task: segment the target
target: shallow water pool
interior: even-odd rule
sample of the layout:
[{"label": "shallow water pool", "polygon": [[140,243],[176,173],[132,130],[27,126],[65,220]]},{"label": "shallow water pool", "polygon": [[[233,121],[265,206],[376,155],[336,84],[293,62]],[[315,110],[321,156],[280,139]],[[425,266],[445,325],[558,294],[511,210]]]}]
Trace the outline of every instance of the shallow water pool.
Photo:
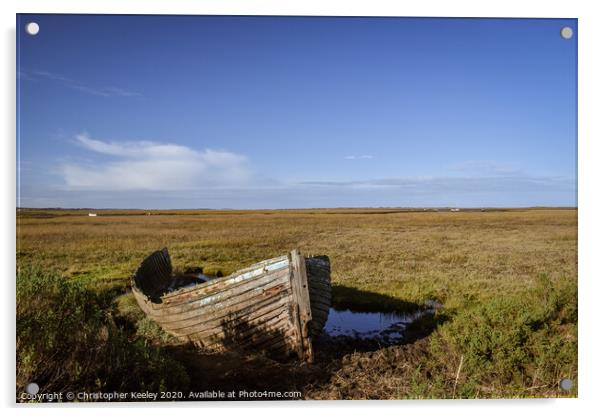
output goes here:
[{"label": "shallow water pool", "polygon": [[349,310],[338,310],[334,308],[330,309],[329,316],[324,328],[324,332],[331,337],[351,337],[356,339],[375,340],[383,343],[390,344],[398,343],[403,340],[405,331],[409,324],[427,315],[435,313],[435,308],[427,304],[425,307],[411,313],[362,312]]}]

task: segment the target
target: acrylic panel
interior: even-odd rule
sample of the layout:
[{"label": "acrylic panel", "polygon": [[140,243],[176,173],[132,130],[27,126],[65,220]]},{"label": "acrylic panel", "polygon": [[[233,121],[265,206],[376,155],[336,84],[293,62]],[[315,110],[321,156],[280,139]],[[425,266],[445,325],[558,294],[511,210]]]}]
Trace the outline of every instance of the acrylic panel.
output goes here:
[{"label": "acrylic panel", "polygon": [[483,18],[19,14],[17,20],[17,164],[16,389],[18,402],[192,401],[217,400],[541,398],[577,397],[577,19]]}]

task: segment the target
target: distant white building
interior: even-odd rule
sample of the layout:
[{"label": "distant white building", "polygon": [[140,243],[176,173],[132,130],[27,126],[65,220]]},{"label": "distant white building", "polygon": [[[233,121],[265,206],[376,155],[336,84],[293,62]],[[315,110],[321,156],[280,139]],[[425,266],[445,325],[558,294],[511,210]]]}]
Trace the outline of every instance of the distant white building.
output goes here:
[{"label": "distant white building", "polygon": [[461,210],[457,208],[453,208],[449,211],[454,212],[458,212]]},{"label": "distant white building", "polygon": [[91,217],[95,217],[98,215],[95,213],[88,213],[88,216]]}]

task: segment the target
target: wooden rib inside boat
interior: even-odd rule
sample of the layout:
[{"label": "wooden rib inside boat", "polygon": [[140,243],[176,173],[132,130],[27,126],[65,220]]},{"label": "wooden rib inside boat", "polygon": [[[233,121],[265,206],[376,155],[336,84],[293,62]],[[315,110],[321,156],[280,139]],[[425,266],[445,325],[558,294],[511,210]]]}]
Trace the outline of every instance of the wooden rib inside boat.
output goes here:
[{"label": "wooden rib inside boat", "polygon": [[132,290],[141,309],[167,332],[183,340],[191,342],[201,348],[218,351],[229,349],[263,351],[275,356],[295,356],[304,361],[313,362],[312,338],[320,334],[327,320],[331,301],[330,262],[327,256],[304,257],[297,249],[287,255],[263,261],[236,272],[229,276],[212,279],[184,279],[185,286],[174,285],[178,278],[174,275],[168,250],[165,248],[152,254],[144,260],[132,278]]}]

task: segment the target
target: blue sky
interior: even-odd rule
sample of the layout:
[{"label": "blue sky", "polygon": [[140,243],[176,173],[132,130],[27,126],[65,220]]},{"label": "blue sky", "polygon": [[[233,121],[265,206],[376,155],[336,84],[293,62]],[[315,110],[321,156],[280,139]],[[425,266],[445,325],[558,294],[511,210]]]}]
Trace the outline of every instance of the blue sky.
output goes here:
[{"label": "blue sky", "polygon": [[[576,206],[576,87],[577,21],[573,19],[473,19],[167,16],[17,15],[19,207],[170,208],[248,208],[494,206]],[[40,32],[34,37],[23,30],[30,20],[39,23]],[[570,26],[576,35],[567,40],[559,35],[561,27]]]}]

